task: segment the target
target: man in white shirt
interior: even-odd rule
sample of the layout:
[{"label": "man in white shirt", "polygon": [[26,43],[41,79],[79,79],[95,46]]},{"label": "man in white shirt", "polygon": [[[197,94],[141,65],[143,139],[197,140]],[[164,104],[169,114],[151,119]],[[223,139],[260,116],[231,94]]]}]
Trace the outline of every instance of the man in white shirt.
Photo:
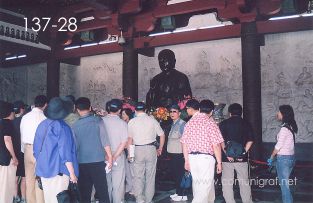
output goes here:
[{"label": "man in white shirt", "polygon": [[[136,107],[136,117],[130,120],[128,124],[129,138],[129,144],[134,144],[135,146],[134,176],[134,188],[136,200],[137,203],[150,203],[154,195],[155,189],[155,178],[156,170],[157,156],[161,155],[165,139],[164,133],[158,122],[153,118],[149,116],[144,112],[146,108],[144,102],[139,102]],[[160,145],[157,150],[154,144],[156,141],[156,136],[160,136]]]},{"label": "man in white shirt", "polygon": [[22,151],[24,151],[25,170],[26,184],[27,185],[26,190],[26,197],[27,203],[44,203],[43,191],[39,188],[36,182],[35,175],[35,163],[36,161],[33,155],[33,143],[35,135],[36,130],[38,126],[42,121],[46,119],[46,117],[43,112],[47,105],[48,101],[46,96],[42,95],[37,95],[34,101],[35,106],[30,112],[23,116],[20,126],[22,147]]},{"label": "man in white shirt", "polygon": [[108,135],[113,157],[113,164],[111,172],[107,174],[106,178],[107,178],[109,196],[112,203],[119,203],[124,202],[125,186],[125,155],[124,150],[126,146],[128,138],[128,130],[127,123],[119,117],[121,111],[122,105],[122,101],[118,99],[112,99],[108,105],[109,110],[109,114],[103,118],[104,124]]}]

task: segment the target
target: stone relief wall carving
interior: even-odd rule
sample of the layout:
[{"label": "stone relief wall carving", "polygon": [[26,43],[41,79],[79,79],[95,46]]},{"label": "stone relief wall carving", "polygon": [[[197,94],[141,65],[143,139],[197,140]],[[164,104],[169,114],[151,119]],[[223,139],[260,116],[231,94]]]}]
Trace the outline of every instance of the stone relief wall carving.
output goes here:
[{"label": "stone relief wall carving", "polygon": [[305,32],[300,32],[276,35],[270,35],[266,36],[266,41],[265,46],[261,48],[262,80],[262,100],[263,134],[263,141],[268,142],[274,142],[276,139],[276,135],[279,129],[279,124],[276,119],[276,113],[280,104],[290,104],[294,108],[296,120],[298,125],[299,131],[297,135],[297,142],[313,142],[313,61],[310,59],[313,54],[312,45],[313,47],[312,39],[313,41],[312,31],[307,31]]},{"label": "stone relief wall carving", "polygon": [[47,68],[46,64],[37,64],[37,65],[30,67],[27,68],[28,80],[27,96],[27,100],[31,105],[33,102],[35,97],[40,94],[46,95],[46,86],[47,72]]},{"label": "stone relief wall carving", "polygon": [[60,94],[61,96],[72,95],[78,95],[79,89],[76,72],[77,68],[76,66],[65,64],[61,64],[60,69],[60,87],[59,85]]},{"label": "stone relief wall carving", "polygon": [[34,99],[36,95],[41,94],[46,94],[46,64],[38,64],[30,66],[24,66],[16,67],[8,69],[0,69],[0,98],[8,101],[13,102],[20,99],[29,104],[32,104]]},{"label": "stone relief wall carving", "polygon": [[25,102],[26,100],[27,90],[27,86],[24,84],[27,84],[27,73],[25,69],[19,70],[19,68],[16,68],[12,69],[0,69],[0,99],[3,100],[10,101],[14,101],[20,99],[24,99]]},{"label": "stone relief wall carving", "polygon": [[91,101],[93,106],[99,108],[99,107],[104,108],[106,102],[113,98],[122,98],[122,53],[117,53],[115,54],[104,55],[98,56],[86,57],[81,59],[81,65],[77,68],[77,72],[78,80],[80,84],[80,90],[78,96],[84,96],[89,97]]}]

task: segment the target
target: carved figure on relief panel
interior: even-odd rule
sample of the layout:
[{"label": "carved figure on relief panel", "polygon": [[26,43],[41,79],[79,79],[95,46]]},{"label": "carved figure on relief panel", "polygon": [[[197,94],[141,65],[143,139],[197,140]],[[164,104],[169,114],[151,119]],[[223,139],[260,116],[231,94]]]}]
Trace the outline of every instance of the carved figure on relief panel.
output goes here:
[{"label": "carved figure on relief panel", "polygon": [[313,120],[306,120],[305,123],[305,128],[307,132],[308,137],[312,139],[313,137]]},{"label": "carved figure on relief panel", "polygon": [[180,100],[184,99],[185,96],[192,96],[189,80],[187,76],[183,73],[176,70],[175,68],[176,60],[174,52],[168,49],[165,49],[160,52],[158,56],[159,63],[160,69],[161,67],[162,72],[155,76],[150,82],[150,88],[146,96],[146,102],[148,107],[158,107],[162,106],[165,107],[170,106],[174,103]]},{"label": "carved figure on relief panel", "polygon": [[263,140],[269,141],[269,140],[273,141],[273,135],[277,134],[277,126],[279,126],[279,122],[277,120],[276,115],[273,114],[273,112],[278,111],[273,103],[268,103],[264,108],[263,112],[262,110],[263,118],[263,127],[264,125],[263,132]]},{"label": "carved figure on relief panel", "polygon": [[229,87],[233,89],[242,89],[242,77],[241,72],[239,68],[237,66],[233,65],[232,68],[231,70],[230,68],[231,74],[232,72],[231,77],[229,81]]},{"label": "carved figure on relief panel", "polygon": [[281,72],[277,75],[276,79],[277,89],[276,94],[278,98],[277,102],[278,102],[277,106],[284,104],[292,104],[293,102],[293,97],[291,86],[287,81],[287,80],[283,72]]},{"label": "carved figure on relief panel", "polygon": [[98,105],[99,104],[104,101],[100,100],[106,91],[106,87],[104,83],[100,83],[99,85],[99,81],[93,81],[91,79],[87,85],[87,93],[89,97],[93,102],[93,103]]},{"label": "carved figure on relief panel", "polygon": [[211,87],[212,83],[212,79],[213,75],[211,72],[210,64],[208,58],[206,51],[202,50],[198,56],[196,60],[197,60],[197,63],[195,69],[196,74],[194,74],[194,88],[197,89],[207,89]]},{"label": "carved figure on relief panel", "polygon": [[262,87],[263,88],[268,89],[272,89],[274,87],[274,83],[270,76],[270,72],[273,72],[273,70],[266,70],[262,71],[261,83]]},{"label": "carved figure on relief panel", "polygon": [[308,103],[309,103],[313,104],[313,94],[312,94],[310,89],[305,89],[304,98],[307,102]]},{"label": "carved figure on relief panel", "polygon": [[298,77],[298,78],[295,83],[298,86],[302,86],[307,84],[308,85],[312,85],[313,83],[313,81],[312,74],[309,72],[307,67],[303,67],[302,74],[301,72],[299,76]]}]

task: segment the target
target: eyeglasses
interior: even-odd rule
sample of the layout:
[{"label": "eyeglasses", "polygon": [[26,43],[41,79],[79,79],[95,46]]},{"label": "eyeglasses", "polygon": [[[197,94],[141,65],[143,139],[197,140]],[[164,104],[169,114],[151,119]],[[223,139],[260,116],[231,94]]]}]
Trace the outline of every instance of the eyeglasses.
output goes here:
[{"label": "eyeglasses", "polygon": [[170,113],[178,113],[178,111],[170,111]]}]

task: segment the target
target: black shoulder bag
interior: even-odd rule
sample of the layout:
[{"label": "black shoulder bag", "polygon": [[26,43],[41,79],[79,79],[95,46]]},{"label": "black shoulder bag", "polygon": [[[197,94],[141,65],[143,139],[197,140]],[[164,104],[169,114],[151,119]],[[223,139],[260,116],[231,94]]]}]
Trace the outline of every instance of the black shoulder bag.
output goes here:
[{"label": "black shoulder bag", "polygon": [[65,190],[57,194],[57,197],[58,203],[79,203],[80,201],[80,195],[78,187],[79,186],[75,183],[70,182],[67,190]]}]

